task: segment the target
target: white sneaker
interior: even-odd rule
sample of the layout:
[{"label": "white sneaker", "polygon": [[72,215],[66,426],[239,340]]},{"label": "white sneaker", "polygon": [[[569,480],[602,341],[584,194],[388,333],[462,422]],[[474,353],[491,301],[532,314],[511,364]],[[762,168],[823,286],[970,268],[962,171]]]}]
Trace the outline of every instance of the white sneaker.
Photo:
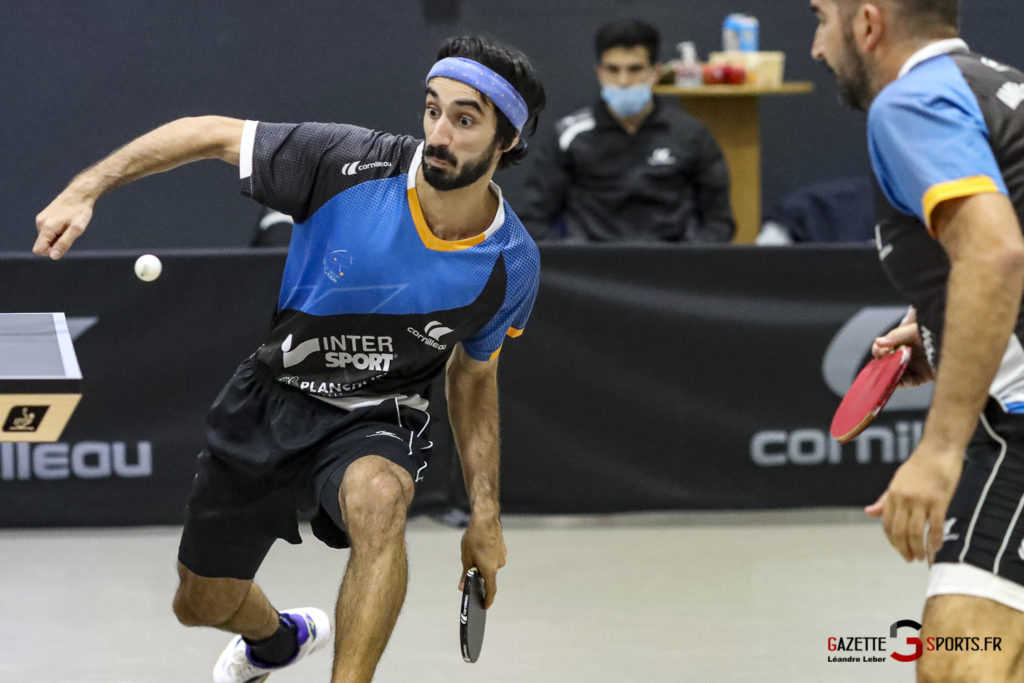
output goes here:
[{"label": "white sneaker", "polygon": [[213,669],[213,683],[258,683],[264,681],[271,673],[293,664],[307,655],[324,647],[331,640],[331,624],[327,614],[317,608],[305,607],[282,611],[281,615],[290,619],[297,627],[298,651],[292,659],[284,664],[272,667],[266,667],[255,664],[249,656],[249,647],[240,635],[233,638],[219,657]]}]

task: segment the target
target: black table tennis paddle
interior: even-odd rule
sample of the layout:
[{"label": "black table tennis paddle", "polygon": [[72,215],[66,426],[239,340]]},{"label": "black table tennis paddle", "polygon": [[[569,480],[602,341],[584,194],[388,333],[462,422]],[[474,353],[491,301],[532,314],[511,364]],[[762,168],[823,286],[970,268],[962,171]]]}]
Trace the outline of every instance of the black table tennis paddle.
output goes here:
[{"label": "black table tennis paddle", "polygon": [[476,662],[480,654],[482,647],[486,617],[484,602],[486,591],[483,579],[475,567],[466,572],[460,608],[460,640],[463,659],[470,664]]}]

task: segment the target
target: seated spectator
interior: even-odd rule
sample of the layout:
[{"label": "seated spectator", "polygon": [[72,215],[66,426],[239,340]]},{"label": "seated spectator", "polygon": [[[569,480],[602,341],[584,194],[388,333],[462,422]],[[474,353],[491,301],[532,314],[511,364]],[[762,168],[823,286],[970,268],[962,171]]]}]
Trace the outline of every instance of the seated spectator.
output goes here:
[{"label": "seated spectator", "polygon": [[734,226],[730,208],[728,170],[718,144],[704,125],[684,112],[675,101],[652,97],[652,86],[658,81],[661,66],[658,62],[659,34],[654,27],[641,21],[633,20],[603,26],[596,35],[597,79],[601,87],[600,100],[559,120],[530,170],[522,200],[516,204],[518,214],[535,239],[563,239],[607,242],[622,241],[727,242],[734,236]]},{"label": "seated spectator", "polygon": [[866,242],[874,239],[875,207],[873,184],[868,178],[850,178],[812,184],[789,194],[766,211],[761,231],[756,240],[757,245],[771,246],[801,243]]}]

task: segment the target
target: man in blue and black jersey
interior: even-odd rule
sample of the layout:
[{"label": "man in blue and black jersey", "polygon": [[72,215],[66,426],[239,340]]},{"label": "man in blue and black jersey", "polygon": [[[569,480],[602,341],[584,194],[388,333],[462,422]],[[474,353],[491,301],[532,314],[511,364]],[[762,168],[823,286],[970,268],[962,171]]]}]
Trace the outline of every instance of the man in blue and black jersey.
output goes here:
[{"label": "man in blue and black jersey", "polygon": [[905,559],[933,561],[923,621],[924,646],[917,679],[931,681],[1024,681],[1024,338],[1020,304],[1024,287],[1024,107],[1024,72],[972,52],[958,36],[958,0],[810,0],[819,23],[811,52],[834,72],[844,101],[868,112],[869,151],[877,180],[893,209],[876,227],[877,245],[885,272],[913,308],[902,325],[876,340],[872,352],[878,357],[900,344],[911,344],[914,359],[907,383],[935,380],[935,389],[921,441],[867,514],[881,516],[888,539]]},{"label": "man in blue and black jersey", "polygon": [[317,608],[276,611],[252,579],[276,538],[299,543],[296,509],[314,508],[313,532],[331,547],[352,547],[337,605],[333,681],[370,681],[405,597],[407,570],[404,542],[406,511],[427,466],[429,449],[426,386],[445,372],[450,417],[470,497],[471,517],[462,541],[462,570],[478,567],[486,583],[486,606],[492,604],[506,553],[499,517],[497,363],[504,340],[523,331],[538,289],[539,261],[537,248],[490,178],[496,170],[521,159],[546,97],[526,57],[515,49],[478,38],[452,38],[443,44],[426,79],[423,140],[337,124],[274,124],[209,116],[173,121],[133,141],[81,174],[37,217],[36,253],[60,259],[89,223],[96,200],[110,189],[191,161],[215,157],[239,166],[243,193],[296,220],[272,328],[262,346],[240,366],[212,406],[179,550],[180,583],[173,610],[183,624],[213,626],[236,634],[214,667],[215,682],[257,681],[330,642],[331,620]]}]

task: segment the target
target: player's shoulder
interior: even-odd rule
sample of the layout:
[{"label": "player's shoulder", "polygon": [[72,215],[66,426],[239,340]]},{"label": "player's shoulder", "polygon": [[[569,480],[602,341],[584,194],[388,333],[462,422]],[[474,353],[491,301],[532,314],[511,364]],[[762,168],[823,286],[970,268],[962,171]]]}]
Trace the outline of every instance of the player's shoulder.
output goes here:
[{"label": "player's shoulder", "polygon": [[981,126],[983,117],[977,96],[951,55],[940,55],[915,66],[907,73],[885,86],[872,103],[868,113],[868,125],[869,137],[885,131],[902,138],[901,131],[913,130],[918,122],[945,119],[952,125],[959,125],[968,120],[974,120]]},{"label": "player's shoulder", "polygon": [[260,123],[261,127],[276,134],[292,144],[312,144],[327,151],[328,155],[334,157],[351,157],[356,167],[362,164],[376,164],[389,167],[400,167],[411,162],[420,141],[412,136],[396,134],[348,123],[322,122],[311,121],[295,124],[278,124]]},{"label": "player's shoulder", "polygon": [[402,171],[406,169],[413,159],[421,141],[413,136],[392,133],[350,124],[337,124],[356,142],[356,146],[364,150],[366,158],[359,160],[367,164],[379,164],[396,166],[395,170]]},{"label": "player's shoulder", "polygon": [[538,247],[520,219],[514,212],[506,201],[504,206],[505,214],[505,221],[502,231],[502,251],[508,268],[515,268],[538,272],[540,267],[540,256]]},{"label": "player's shoulder", "polygon": [[958,101],[970,95],[970,90],[958,64],[951,55],[946,54],[933,57],[913,67],[905,74],[891,82],[882,89],[871,105],[868,115],[890,114],[895,111],[927,110],[946,100]]},{"label": "player's shoulder", "polygon": [[[301,123],[289,124],[280,124],[324,135],[329,135],[340,138],[346,137],[387,140],[416,142],[416,139],[410,136],[396,134],[351,123],[337,122],[306,121]],[[261,125],[276,125],[265,122],[260,122]]]},{"label": "player's shoulder", "polygon": [[953,58],[963,75],[972,86],[997,89],[1009,82],[1019,84],[1024,81],[1024,72],[1020,69],[980,54],[970,52],[954,55]]}]

